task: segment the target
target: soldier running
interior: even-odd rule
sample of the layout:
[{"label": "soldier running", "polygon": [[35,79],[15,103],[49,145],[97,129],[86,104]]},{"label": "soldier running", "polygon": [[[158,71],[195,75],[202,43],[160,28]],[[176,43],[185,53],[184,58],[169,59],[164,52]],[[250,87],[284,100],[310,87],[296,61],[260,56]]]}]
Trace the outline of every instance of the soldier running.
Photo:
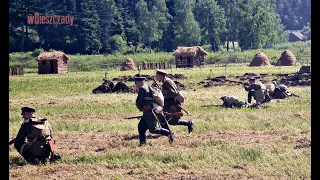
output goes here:
[{"label": "soldier running", "polygon": [[136,101],[136,106],[139,110],[143,112],[143,115],[140,121],[139,120],[138,128],[140,144],[139,146],[142,146],[146,144],[146,132],[148,129],[150,133],[155,134],[160,134],[166,136],[168,136],[170,145],[174,140],[173,136],[173,132],[167,129],[161,127],[157,127],[159,121],[165,121],[163,111],[158,112],[153,108],[154,104],[154,101],[149,87],[150,86],[145,83],[145,77],[137,76],[133,79],[135,80],[135,85],[138,91],[138,95]]},{"label": "soldier running", "polygon": [[[164,70],[157,69],[155,79],[160,82],[162,82],[162,90],[164,97],[164,112],[172,113],[177,112],[181,112],[182,108],[181,109],[181,104],[176,98],[178,94],[178,92],[176,84],[168,77],[167,76],[167,72]],[[188,127],[188,131],[190,134],[193,130],[193,126],[194,124],[193,122],[188,120],[180,119],[182,117],[173,116],[169,118],[168,123],[168,124],[173,125],[181,125],[186,126]]]}]

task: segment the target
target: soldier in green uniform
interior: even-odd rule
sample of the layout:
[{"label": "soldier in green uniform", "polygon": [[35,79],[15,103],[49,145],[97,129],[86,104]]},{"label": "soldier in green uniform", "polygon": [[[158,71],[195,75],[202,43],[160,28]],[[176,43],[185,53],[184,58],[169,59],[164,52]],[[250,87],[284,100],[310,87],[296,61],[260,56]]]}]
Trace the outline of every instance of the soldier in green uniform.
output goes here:
[{"label": "soldier in green uniform", "polygon": [[139,134],[140,146],[142,146],[146,144],[146,132],[148,129],[150,133],[155,134],[159,134],[163,135],[168,136],[170,145],[173,141],[173,134],[170,130],[160,127],[157,126],[160,121],[164,121],[163,119],[165,118],[163,112],[158,112],[153,109],[154,103],[153,97],[149,87],[145,82],[145,77],[137,76],[133,79],[135,80],[135,85],[138,90],[138,95],[136,101],[136,106],[139,110],[143,112],[143,115],[141,119],[138,124],[138,130]]},{"label": "soldier in green uniform", "polygon": [[32,164],[44,163],[50,160],[59,160],[61,156],[53,154],[54,150],[53,132],[52,128],[47,120],[48,119],[40,119],[36,117],[35,113],[35,109],[28,107],[21,108],[22,113],[21,114],[24,120],[22,124],[14,141],[14,147],[26,161]]},{"label": "soldier in green uniform", "polygon": [[237,108],[248,107],[249,104],[247,102],[240,100],[239,100],[237,96],[224,96],[226,95],[223,96],[220,98],[223,102],[223,106],[229,108]]},{"label": "soldier in green uniform", "polygon": [[[164,97],[164,112],[172,113],[177,112],[181,112],[181,103],[175,98],[178,96],[178,92],[176,84],[168,77],[167,76],[167,72],[164,70],[157,69],[155,79],[160,82],[162,82],[162,90]],[[176,116],[173,116],[168,119],[168,124],[173,125],[181,125],[186,126],[188,127],[188,131],[190,134],[193,130],[193,126],[195,124],[191,121],[182,119],[181,118]]]}]

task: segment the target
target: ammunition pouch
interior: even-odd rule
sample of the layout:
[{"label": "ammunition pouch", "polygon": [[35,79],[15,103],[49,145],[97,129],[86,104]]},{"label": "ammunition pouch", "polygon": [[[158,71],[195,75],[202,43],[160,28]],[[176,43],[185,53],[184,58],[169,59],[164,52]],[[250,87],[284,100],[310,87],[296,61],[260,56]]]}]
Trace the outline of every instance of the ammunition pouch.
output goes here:
[{"label": "ammunition pouch", "polygon": [[152,110],[152,108],[149,104],[148,106],[143,106],[142,109],[143,112],[147,112]]}]

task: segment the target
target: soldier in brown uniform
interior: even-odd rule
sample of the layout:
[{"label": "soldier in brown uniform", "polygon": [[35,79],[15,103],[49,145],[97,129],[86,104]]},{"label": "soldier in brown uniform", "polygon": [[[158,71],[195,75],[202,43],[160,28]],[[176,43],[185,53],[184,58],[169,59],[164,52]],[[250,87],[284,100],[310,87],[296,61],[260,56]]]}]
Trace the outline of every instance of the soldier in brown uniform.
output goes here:
[{"label": "soldier in brown uniform", "polygon": [[42,119],[36,118],[35,109],[27,107],[20,108],[22,112],[21,114],[24,120],[14,141],[14,147],[26,161],[32,164],[44,163],[46,162],[60,159],[60,156],[53,154],[54,150],[53,132],[51,127],[47,119]]},{"label": "soldier in brown uniform", "polygon": [[138,125],[139,138],[140,142],[140,146],[142,146],[146,144],[146,132],[148,129],[150,133],[155,134],[159,134],[163,135],[168,136],[170,145],[173,141],[173,133],[169,130],[161,127],[157,127],[157,126],[160,121],[164,121],[164,116],[163,111],[159,112],[155,111],[153,107],[154,106],[154,102],[151,91],[150,90],[148,85],[144,82],[145,78],[146,77],[136,77],[134,78],[135,82],[135,85],[138,90],[138,95],[136,101],[136,106],[139,110],[143,112],[143,115]]},{"label": "soldier in brown uniform", "polygon": [[253,96],[256,101],[256,102],[260,104],[269,102],[272,99],[269,96],[265,86],[262,82],[257,82],[255,77],[251,77],[249,80],[249,86],[245,85],[244,84],[244,88],[247,92],[248,90],[248,103],[252,103],[251,102]]},{"label": "soldier in brown uniform", "polygon": [[[156,74],[155,79],[160,82],[162,82],[162,90],[164,97],[164,112],[172,113],[175,112],[181,112],[181,103],[175,98],[178,94],[177,86],[176,85],[171,79],[166,76],[167,72],[163,70],[156,70]],[[193,125],[194,123],[192,121],[180,119],[180,117],[174,116],[173,116],[168,119],[168,124],[173,125],[180,125],[187,126],[188,128],[188,132],[191,133],[193,129]]]}]

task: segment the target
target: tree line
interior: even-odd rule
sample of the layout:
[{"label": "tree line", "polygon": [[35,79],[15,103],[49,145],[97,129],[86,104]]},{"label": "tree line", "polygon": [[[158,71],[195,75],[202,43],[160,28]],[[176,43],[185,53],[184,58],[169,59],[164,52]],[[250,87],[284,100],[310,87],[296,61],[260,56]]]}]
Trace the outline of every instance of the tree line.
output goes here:
[{"label": "tree line", "polygon": [[[178,46],[210,45],[211,50],[215,52],[220,51],[225,42],[238,42],[241,50],[256,49],[279,42],[283,33],[287,30],[299,30],[308,28],[310,34],[311,0],[10,0],[9,5],[9,52],[31,51],[41,48],[45,50],[53,49],[60,50],[70,54],[78,53],[83,54],[109,54],[117,52],[124,53],[133,53],[142,48],[171,52]],[[27,22],[28,16],[32,16],[35,12],[45,15],[74,16],[74,25],[60,24],[31,24]]]}]

